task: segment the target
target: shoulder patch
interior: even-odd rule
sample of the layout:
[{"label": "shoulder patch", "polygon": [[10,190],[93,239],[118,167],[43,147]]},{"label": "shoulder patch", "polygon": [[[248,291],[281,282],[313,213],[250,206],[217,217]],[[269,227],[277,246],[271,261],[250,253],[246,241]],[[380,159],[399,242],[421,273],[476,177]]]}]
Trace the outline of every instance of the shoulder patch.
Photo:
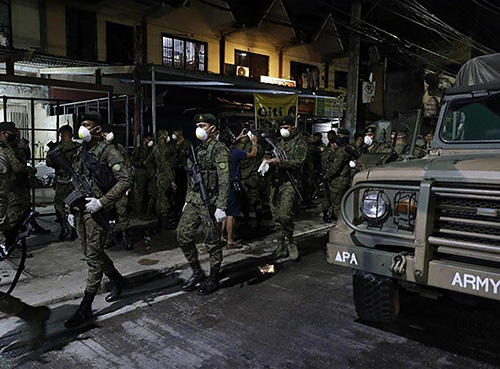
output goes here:
[{"label": "shoulder patch", "polygon": [[112,167],[112,171],[117,172],[119,172],[120,171],[122,167],[121,164],[114,164]]},{"label": "shoulder patch", "polygon": [[220,162],[219,164],[218,162],[218,166],[221,170],[225,170],[227,167],[227,166],[225,162]]}]

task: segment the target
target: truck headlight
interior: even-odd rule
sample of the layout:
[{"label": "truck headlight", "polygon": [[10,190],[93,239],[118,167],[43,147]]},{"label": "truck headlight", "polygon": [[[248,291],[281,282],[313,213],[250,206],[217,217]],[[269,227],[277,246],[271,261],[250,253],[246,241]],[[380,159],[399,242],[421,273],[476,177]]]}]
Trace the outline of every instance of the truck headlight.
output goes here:
[{"label": "truck headlight", "polygon": [[385,218],[388,214],[390,209],[390,205],[389,200],[386,194],[382,191],[375,191],[371,190],[365,192],[363,196],[362,203],[362,212],[364,216],[370,220],[381,220]]}]

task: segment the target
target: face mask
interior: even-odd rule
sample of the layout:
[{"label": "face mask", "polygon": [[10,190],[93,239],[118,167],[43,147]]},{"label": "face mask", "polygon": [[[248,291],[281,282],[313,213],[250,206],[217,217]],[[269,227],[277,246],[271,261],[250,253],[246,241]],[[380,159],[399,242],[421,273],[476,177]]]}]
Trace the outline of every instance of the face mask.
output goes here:
[{"label": "face mask", "polygon": [[290,135],[290,131],[288,129],[282,128],[281,127],[280,132],[281,136],[284,138],[288,138]]},{"label": "face mask", "polygon": [[370,136],[366,136],[365,135],[364,140],[365,145],[370,146],[373,144],[373,141],[371,137]]},{"label": "face mask", "polygon": [[149,142],[148,140],[147,147],[152,147],[154,145],[154,141],[153,140],[150,140]]},{"label": "face mask", "polygon": [[172,134],[172,140],[177,141],[177,139],[178,139],[176,134]]},{"label": "face mask", "polygon": [[92,138],[90,131],[85,127],[81,125],[78,131],[78,137],[84,141],[85,142],[90,142]]},{"label": "face mask", "polygon": [[166,142],[169,143],[171,140],[170,136],[167,136]]},{"label": "face mask", "polygon": [[111,132],[107,134],[106,133],[105,140],[108,142],[112,142],[114,140],[114,136],[113,132]]},{"label": "face mask", "polygon": [[202,128],[201,127],[197,127],[195,133],[197,138],[202,141],[206,141],[208,137],[208,135],[206,131]]}]

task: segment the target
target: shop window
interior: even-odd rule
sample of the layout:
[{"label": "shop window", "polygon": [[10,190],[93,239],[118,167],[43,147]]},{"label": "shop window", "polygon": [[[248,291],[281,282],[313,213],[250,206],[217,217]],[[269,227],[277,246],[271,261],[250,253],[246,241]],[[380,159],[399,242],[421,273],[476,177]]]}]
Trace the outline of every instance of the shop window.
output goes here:
[{"label": "shop window", "polygon": [[319,68],[316,66],[292,61],[290,64],[290,69],[291,79],[295,80],[298,88],[303,88],[307,89],[316,90],[319,88]]},{"label": "shop window", "polygon": [[108,63],[132,64],[134,60],[134,28],[130,26],[110,22],[106,22],[106,59]]},{"label": "shop window", "polygon": [[343,71],[335,71],[334,76],[335,81],[334,81],[336,90],[337,89],[342,88],[347,88],[347,83],[348,73]]},{"label": "shop window", "polygon": [[66,21],[67,53],[68,57],[86,60],[97,60],[97,28],[96,13],[91,12],[69,7],[66,8]]},{"label": "shop window", "polygon": [[235,50],[235,65],[238,66],[249,67],[249,78],[259,79],[261,75],[268,76],[269,74],[269,56],[239,50]]},{"label": "shop window", "polygon": [[162,61],[164,65],[172,66],[176,68],[190,70],[206,71],[207,59],[207,43],[188,39],[177,38],[165,35],[162,38],[162,55],[163,59]]},{"label": "shop window", "polygon": [[5,47],[12,47],[12,37],[11,18],[10,5],[10,1],[0,1],[0,46]]}]

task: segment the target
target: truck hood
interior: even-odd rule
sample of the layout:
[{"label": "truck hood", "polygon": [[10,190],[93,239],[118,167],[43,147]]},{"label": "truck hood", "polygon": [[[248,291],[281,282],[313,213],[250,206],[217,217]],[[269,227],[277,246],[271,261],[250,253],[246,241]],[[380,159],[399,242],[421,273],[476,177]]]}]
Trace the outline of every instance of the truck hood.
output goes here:
[{"label": "truck hood", "polygon": [[409,182],[427,180],[433,180],[443,182],[456,182],[471,183],[500,184],[500,151],[492,150],[487,151],[463,152],[448,153],[438,156],[428,156],[422,159],[394,162],[385,166],[377,167],[358,173],[353,182],[376,181]]}]

